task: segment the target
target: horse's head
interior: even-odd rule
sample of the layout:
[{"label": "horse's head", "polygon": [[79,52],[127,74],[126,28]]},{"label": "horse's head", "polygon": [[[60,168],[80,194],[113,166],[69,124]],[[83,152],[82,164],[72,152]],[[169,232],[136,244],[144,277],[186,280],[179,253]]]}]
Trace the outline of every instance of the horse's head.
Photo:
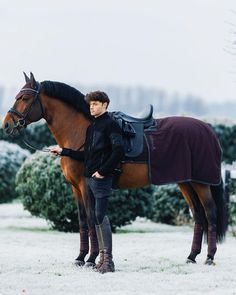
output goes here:
[{"label": "horse's head", "polygon": [[39,95],[40,89],[40,83],[35,81],[34,75],[30,72],[30,78],[24,73],[26,83],[15,97],[15,102],[12,108],[8,112],[4,120],[3,125],[4,130],[7,134],[12,135],[16,135],[23,129],[27,127],[30,123],[35,122],[39,120],[43,117],[43,107],[41,103]]}]

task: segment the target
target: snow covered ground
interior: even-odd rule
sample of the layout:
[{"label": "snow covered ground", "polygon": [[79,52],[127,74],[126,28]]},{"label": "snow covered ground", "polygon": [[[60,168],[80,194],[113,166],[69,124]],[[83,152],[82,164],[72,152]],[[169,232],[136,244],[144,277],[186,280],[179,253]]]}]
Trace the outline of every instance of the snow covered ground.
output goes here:
[{"label": "snow covered ground", "polygon": [[29,213],[23,210],[21,204],[14,204],[0,205],[0,295],[16,295],[20,294],[39,295],[49,294],[64,295],[81,294],[99,295],[113,294],[118,295],[133,294],[137,295],[152,294],[168,295],[209,294],[219,295],[236,294],[236,239],[229,234],[225,243],[218,246],[218,251],[216,257],[216,266],[207,266],[203,264],[206,257],[206,245],[205,245],[196,265],[188,265],[184,262],[190,249],[192,236],[192,229],[188,227],[175,227],[148,222],[141,219],[130,225],[122,228],[120,232],[114,235],[114,258],[116,266],[116,272],[102,275],[89,269],[75,267],[72,262],[78,253],[79,241],[79,234],[63,233],[50,230],[45,221],[37,218],[31,217]]}]

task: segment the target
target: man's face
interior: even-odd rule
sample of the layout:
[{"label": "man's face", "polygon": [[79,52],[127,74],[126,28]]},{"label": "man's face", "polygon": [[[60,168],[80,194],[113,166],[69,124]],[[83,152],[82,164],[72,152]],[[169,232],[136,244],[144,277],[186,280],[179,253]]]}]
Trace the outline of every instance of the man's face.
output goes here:
[{"label": "man's face", "polygon": [[105,112],[106,112],[107,107],[107,103],[103,103],[99,101],[91,101],[90,104],[90,112],[92,116],[97,117],[101,115]]}]

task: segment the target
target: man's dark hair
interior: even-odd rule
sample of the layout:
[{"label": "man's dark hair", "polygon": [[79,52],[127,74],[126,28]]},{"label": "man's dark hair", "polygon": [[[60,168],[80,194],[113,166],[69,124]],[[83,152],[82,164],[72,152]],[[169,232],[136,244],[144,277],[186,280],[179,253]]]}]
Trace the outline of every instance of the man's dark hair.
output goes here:
[{"label": "man's dark hair", "polygon": [[98,101],[104,103],[106,102],[108,107],[110,100],[108,96],[105,92],[99,91],[93,91],[95,92],[91,92],[87,94],[86,93],[85,99],[87,103],[90,103],[92,101]]}]

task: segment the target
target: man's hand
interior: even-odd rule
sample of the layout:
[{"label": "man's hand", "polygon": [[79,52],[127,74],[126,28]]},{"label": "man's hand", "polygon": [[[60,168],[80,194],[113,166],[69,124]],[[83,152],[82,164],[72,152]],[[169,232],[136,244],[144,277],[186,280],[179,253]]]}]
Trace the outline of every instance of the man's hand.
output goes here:
[{"label": "man's hand", "polygon": [[105,177],[101,175],[98,173],[98,171],[94,172],[96,173],[93,173],[92,177],[100,179],[103,179]]},{"label": "man's hand", "polygon": [[61,151],[62,153],[62,148],[58,146],[54,146],[56,147],[52,147],[50,150],[51,154],[55,155],[56,156],[60,155]]}]

